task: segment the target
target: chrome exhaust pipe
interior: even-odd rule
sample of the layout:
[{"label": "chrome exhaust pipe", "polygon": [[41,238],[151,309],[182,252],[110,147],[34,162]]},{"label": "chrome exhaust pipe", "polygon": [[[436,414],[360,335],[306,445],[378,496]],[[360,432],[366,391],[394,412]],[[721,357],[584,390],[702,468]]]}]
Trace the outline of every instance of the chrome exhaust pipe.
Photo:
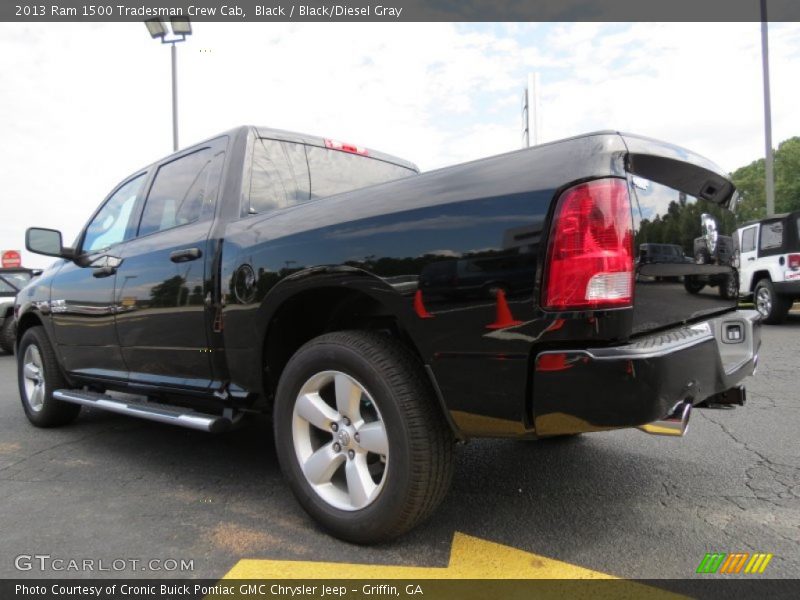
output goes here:
[{"label": "chrome exhaust pipe", "polygon": [[678,403],[666,417],[637,427],[640,430],[649,434],[654,435],[673,436],[680,437],[684,436],[687,430],[692,407],[691,402],[683,401]]}]

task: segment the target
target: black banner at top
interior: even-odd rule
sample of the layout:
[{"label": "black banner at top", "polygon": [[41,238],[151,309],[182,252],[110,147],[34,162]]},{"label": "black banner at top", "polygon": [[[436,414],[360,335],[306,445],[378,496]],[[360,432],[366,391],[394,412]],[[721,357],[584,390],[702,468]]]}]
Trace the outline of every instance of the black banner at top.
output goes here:
[{"label": "black banner at top", "polygon": [[[225,2],[206,0],[46,0],[1,0],[0,5],[0,21],[15,22],[104,22],[134,21],[157,17],[187,17],[194,21],[240,22],[430,22],[521,22],[554,21],[636,22],[642,21],[677,22],[753,22],[764,20],[777,22],[800,21],[800,0],[654,0],[322,0],[232,0]],[[762,5],[766,5],[766,20],[763,16]]]}]

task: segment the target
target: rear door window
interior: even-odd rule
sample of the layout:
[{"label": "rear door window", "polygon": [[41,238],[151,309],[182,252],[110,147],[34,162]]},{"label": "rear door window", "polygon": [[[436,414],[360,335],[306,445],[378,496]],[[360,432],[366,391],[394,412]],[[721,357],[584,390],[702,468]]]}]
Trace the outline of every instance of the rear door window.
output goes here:
[{"label": "rear door window", "polygon": [[159,169],[152,185],[144,208],[138,234],[142,236],[212,217],[217,194],[224,156],[224,152],[215,152],[213,148],[205,148],[162,165]]}]

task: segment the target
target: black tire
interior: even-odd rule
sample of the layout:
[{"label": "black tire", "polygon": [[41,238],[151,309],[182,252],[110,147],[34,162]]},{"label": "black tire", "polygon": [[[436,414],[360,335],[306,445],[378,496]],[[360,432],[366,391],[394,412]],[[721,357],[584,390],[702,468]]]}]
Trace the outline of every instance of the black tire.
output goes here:
[{"label": "black tire", "polygon": [[684,287],[687,292],[694,295],[698,293],[705,287],[705,283],[696,279],[692,276],[686,276],[684,280]]},{"label": "black tire", "polygon": [[723,280],[719,283],[718,290],[720,297],[727,300],[737,299],[739,294],[739,288],[738,277],[734,274],[725,276]]},{"label": "black tire", "polygon": [[13,354],[15,341],[13,316],[9,315],[5,319],[3,323],[2,329],[0,329],[0,349],[9,354]]},{"label": "black tire", "polygon": [[757,310],[761,313],[763,322],[769,324],[780,324],[785,320],[793,302],[790,299],[776,294],[774,287],[770,279],[764,278],[759,280],[755,288],[753,300]]},{"label": "black tire", "polygon": [[[54,390],[68,388],[69,384],[64,377],[57,361],[56,356],[43,328],[37,326],[26,330],[20,341],[17,359],[18,383],[22,405],[29,422],[38,427],[55,427],[65,425],[73,421],[80,412],[81,406],[53,399],[52,394]],[[38,369],[41,387],[40,396],[36,396],[30,390],[31,386],[36,387],[32,378],[26,375],[26,361],[35,362],[37,352],[40,365]],[[37,397],[41,399],[41,404],[34,400]]]},{"label": "black tire", "polygon": [[[306,511],[325,529],[336,537],[355,543],[377,543],[399,536],[429,516],[446,496],[452,478],[454,438],[441,413],[431,385],[418,359],[404,346],[389,336],[369,331],[342,331],[319,336],[301,347],[290,360],[280,378],[274,410],[274,425],[277,453],[281,467],[295,496]],[[387,451],[379,488],[365,506],[342,509],[316,491],[303,472],[295,445],[295,405],[303,387],[322,375],[332,372],[350,377],[364,389],[358,407],[374,405],[385,430]],[[343,497],[351,498],[345,472],[353,456],[349,450],[328,480],[344,483]],[[352,424],[344,420],[329,442],[323,430],[308,428],[320,434],[319,446],[311,448],[315,452],[324,446],[334,448],[339,435]]]}]

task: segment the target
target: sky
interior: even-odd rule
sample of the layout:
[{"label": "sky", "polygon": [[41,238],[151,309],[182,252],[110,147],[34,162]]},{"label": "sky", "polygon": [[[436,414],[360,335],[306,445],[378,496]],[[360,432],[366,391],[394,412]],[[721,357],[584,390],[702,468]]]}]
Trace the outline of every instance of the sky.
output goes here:
[{"label": "sky", "polygon": [[[334,138],[401,156],[427,170],[517,149],[521,144],[521,94],[529,72],[540,73],[540,143],[603,129],[617,129],[662,139],[698,152],[731,171],[764,155],[760,23],[540,23],[483,24],[413,23],[195,23],[193,35],[178,47],[180,147],[184,147],[241,124],[255,124]],[[0,28],[0,230],[0,250],[20,249],[25,267],[44,267],[53,260],[24,251],[24,230],[32,225],[60,229],[68,245],[109,191],[129,173],[172,152],[170,65],[169,48],[151,39],[142,23],[1,23]],[[774,143],[800,134],[800,23],[769,24]]]}]

